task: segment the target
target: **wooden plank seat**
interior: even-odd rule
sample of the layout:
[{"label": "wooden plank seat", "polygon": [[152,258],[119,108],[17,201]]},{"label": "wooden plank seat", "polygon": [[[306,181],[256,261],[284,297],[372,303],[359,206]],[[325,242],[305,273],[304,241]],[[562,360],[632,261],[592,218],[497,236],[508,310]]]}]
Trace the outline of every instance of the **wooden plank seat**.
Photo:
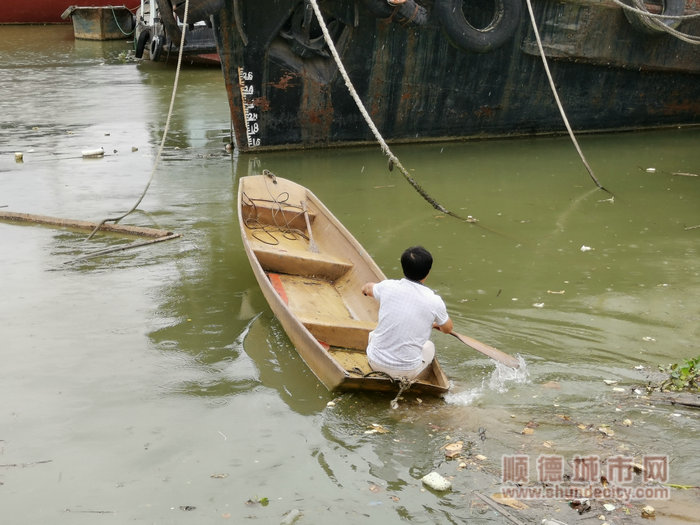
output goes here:
[{"label": "wooden plank seat", "polygon": [[[256,200],[254,204],[248,203],[244,203],[242,207],[242,217],[249,223],[256,222],[262,225],[267,225],[281,227],[286,227],[303,231],[306,229],[306,224],[303,211],[301,204],[297,205],[269,202],[260,200]],[[316,217],[315,212],[306,211],[312,225]]]},{"label": "wooden plank seat", "polygon": [[339,292],[331,282],[320,279],[282,274],[268,273],[268,277],[276,291],[299,320],[318,340],[333,346],[365,350],[369,332],[376,327],[376,322],[356,319],[348,308]]},{"label": "wooden plank seat", "polygon": [[335,319],[307,318],[300,317],[300,320],[313,335],[319,340],[333,346],[355,349],[364,351],[367,346],[369,332],[376,328],[376,323],[372,322],[353,319],[345,319],[339,320]]},{"label": "wooden plank seat", "polygon": [[308,240],[300,236],[293,240],[278,234],[278,244],[272,245],[253,238],[249,243],[256,257],[265,271],[279,273],[311,277],[319,277],[334,281],[350,270],[353,266],[351,262],[326,254],[313,252],[308,249]]}]

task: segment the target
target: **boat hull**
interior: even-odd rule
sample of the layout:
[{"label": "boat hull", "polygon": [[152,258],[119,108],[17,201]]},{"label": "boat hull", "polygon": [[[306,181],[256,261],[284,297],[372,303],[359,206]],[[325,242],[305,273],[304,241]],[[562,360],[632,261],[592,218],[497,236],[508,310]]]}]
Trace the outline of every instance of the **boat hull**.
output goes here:
[{"label": "boat hull", "polygon": [[[363,282],[384,280],[385,276],[362,247],[322,203],[308,189],[281,178],[272,179],[265,176],[243,177],[239,182],[238,209],[241,237],[255,277],[268,303],[301,357],[316,376],[329,390],[360,390],[394,392],[400,388],[400,383],[380,374],[372,373],[365,352],[369,333],[376,325],[378,309],[376,301],[360,293]],[[411,385],[410,391],[440,396],[449,390],[449,383],[436,358],[426,375]],[[265,204],[272,196],[281,196],[273,206]],[[304,208],[308,213],[310,227],[304,224]],[[311,249],[311,237],[317,248]]]},{"label": "boat hull", "polygon": [[[526,9],[510,37],[496,48],[476,52],[458,47],[437,19],[435,1],[425,0],[426,18],[421,25],[397,23],[372,12],[372,1],[331,0],[319,3],[351,83],[381,135],[389,141],[411,142],[549,134],[565,132],[563,120],[550,88]],[[297,13],[304,3],[260,0],[254,4],[241,0],[225,4],[215,17],[219,52],[227,88],[236,145],[241,151],[292,148],[310,148],[371,143],[375,139],[313,22]],[[667,35],[648,35],[629,23],[622,10],[612,2],[535,0],[534,10],[551,73],[571,125],[576,132],[615,131],[698,124],[700,120],[700,48]],[[700,19],[682,22],[678,29],[700,34]],[[690,0],[688,13],[697,10],[696,0]]]},{"label": "boat hull", "polygon": [[102,0],[4,0],[0,4],[0,24],[39,24],[70,23],[70,20],[62,19],[61,16],[66,9],[71,6],[78,6],[83,7],[90,6],[94,7],[116,5],[121,6],[123,5],[132,10],[136,10],[141,0],[123,0],[119,2],[111,2]]}]

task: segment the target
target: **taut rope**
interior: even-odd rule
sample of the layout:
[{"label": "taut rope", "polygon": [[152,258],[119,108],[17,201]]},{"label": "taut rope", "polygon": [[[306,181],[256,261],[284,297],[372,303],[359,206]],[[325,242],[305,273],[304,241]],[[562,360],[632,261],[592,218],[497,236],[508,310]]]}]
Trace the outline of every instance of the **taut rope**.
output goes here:
[{"label": "taut rope", "polygon": [[576,139],[558,95],[548,64],[544,51],[539,33],[533,11],[531,0],[526,0],[532,26],[542,61],[552,92],[569,135],[587,171],[597,187],[611,194],[608,190],[601,185],[587,161]]},{"label": "taut rope", "polygon": [[85,240],[90,240],[103,224],[107,222],[118,222],[133,212],[139,206],[146,194],[154,178],[157,167],[161,158],[169,128],[171,118],[173,111],[176,96],[180,73],[184,47],[189,5],[189,0],[185,0],[183,19],[183,24],[175,78],[172,93],[169,109],[161,141],[151,173],[148,181],[141,195],[131,209],[117,217],[103,219]]},{"label": "taut rope", "polygon": [[463,221],[473,223],[478,220],[470,216],[465,218],[445,208],[434,199],[414,180],[400,161],[393,153],[374,124],[364,105],[356,91],[348,75],[332,40],[316,0],[310,0],[312,6],[322,31],[325,41],[329,48],[339,70],[352,97],[370,129],[379,143],[384,154],[388,156],[389,160],[389,166],[396,166],[412,187],[429,203],[436,209],[443,213]]}]

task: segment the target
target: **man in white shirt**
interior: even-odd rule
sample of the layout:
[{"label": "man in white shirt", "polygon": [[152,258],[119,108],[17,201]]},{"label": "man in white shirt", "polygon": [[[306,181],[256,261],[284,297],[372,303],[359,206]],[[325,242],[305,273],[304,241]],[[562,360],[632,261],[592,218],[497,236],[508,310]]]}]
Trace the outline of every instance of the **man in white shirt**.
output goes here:
[{"label": "man in white shirt", "polygon": [[425,248],[419,246],[406,249],[400,259],[405,278],[398,280],[387,279],[378,283],[369,282],[362,286],[363,294],[373,297],[379,301],[378,327],[370,333],[367,355],[369,363],[373,370],[384,372],[395,378],[405,377],[411,380],[417,378],[433,361],[435,354],[435,345],[429,340],[432,328],[437,328],[448,334],[452,332],[453,324],[447,313],[445,304],[441,298],[423,284],[431,269],[433,260],[431,255]]}]

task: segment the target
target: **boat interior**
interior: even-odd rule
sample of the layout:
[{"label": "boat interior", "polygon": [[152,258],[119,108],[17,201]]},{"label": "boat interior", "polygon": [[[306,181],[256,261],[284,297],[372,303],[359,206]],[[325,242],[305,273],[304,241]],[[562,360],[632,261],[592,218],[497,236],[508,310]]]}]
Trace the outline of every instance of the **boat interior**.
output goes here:
[{"label": "boat interior", "polygon": [[[353,274],[354,263],[349,259],[321,248],[326,245],[323,228],[314,231],[317,215],[312,209],[304,211],[302,203],[298,205],[256,201],[243,203],[242,215],[246,223],[245,231],[249,245],[269,279],[272,286],[291,311],[301,322],[346,370],[354,370],[365,374],[371,371],[365,355],[369,332],[377,326],[366,310],[356,310],[357,301],[347,300],[351,293],[361,296],[360,288],[364,282],[360,282]],[[307,230],[305,212],[312,232]]]}]

